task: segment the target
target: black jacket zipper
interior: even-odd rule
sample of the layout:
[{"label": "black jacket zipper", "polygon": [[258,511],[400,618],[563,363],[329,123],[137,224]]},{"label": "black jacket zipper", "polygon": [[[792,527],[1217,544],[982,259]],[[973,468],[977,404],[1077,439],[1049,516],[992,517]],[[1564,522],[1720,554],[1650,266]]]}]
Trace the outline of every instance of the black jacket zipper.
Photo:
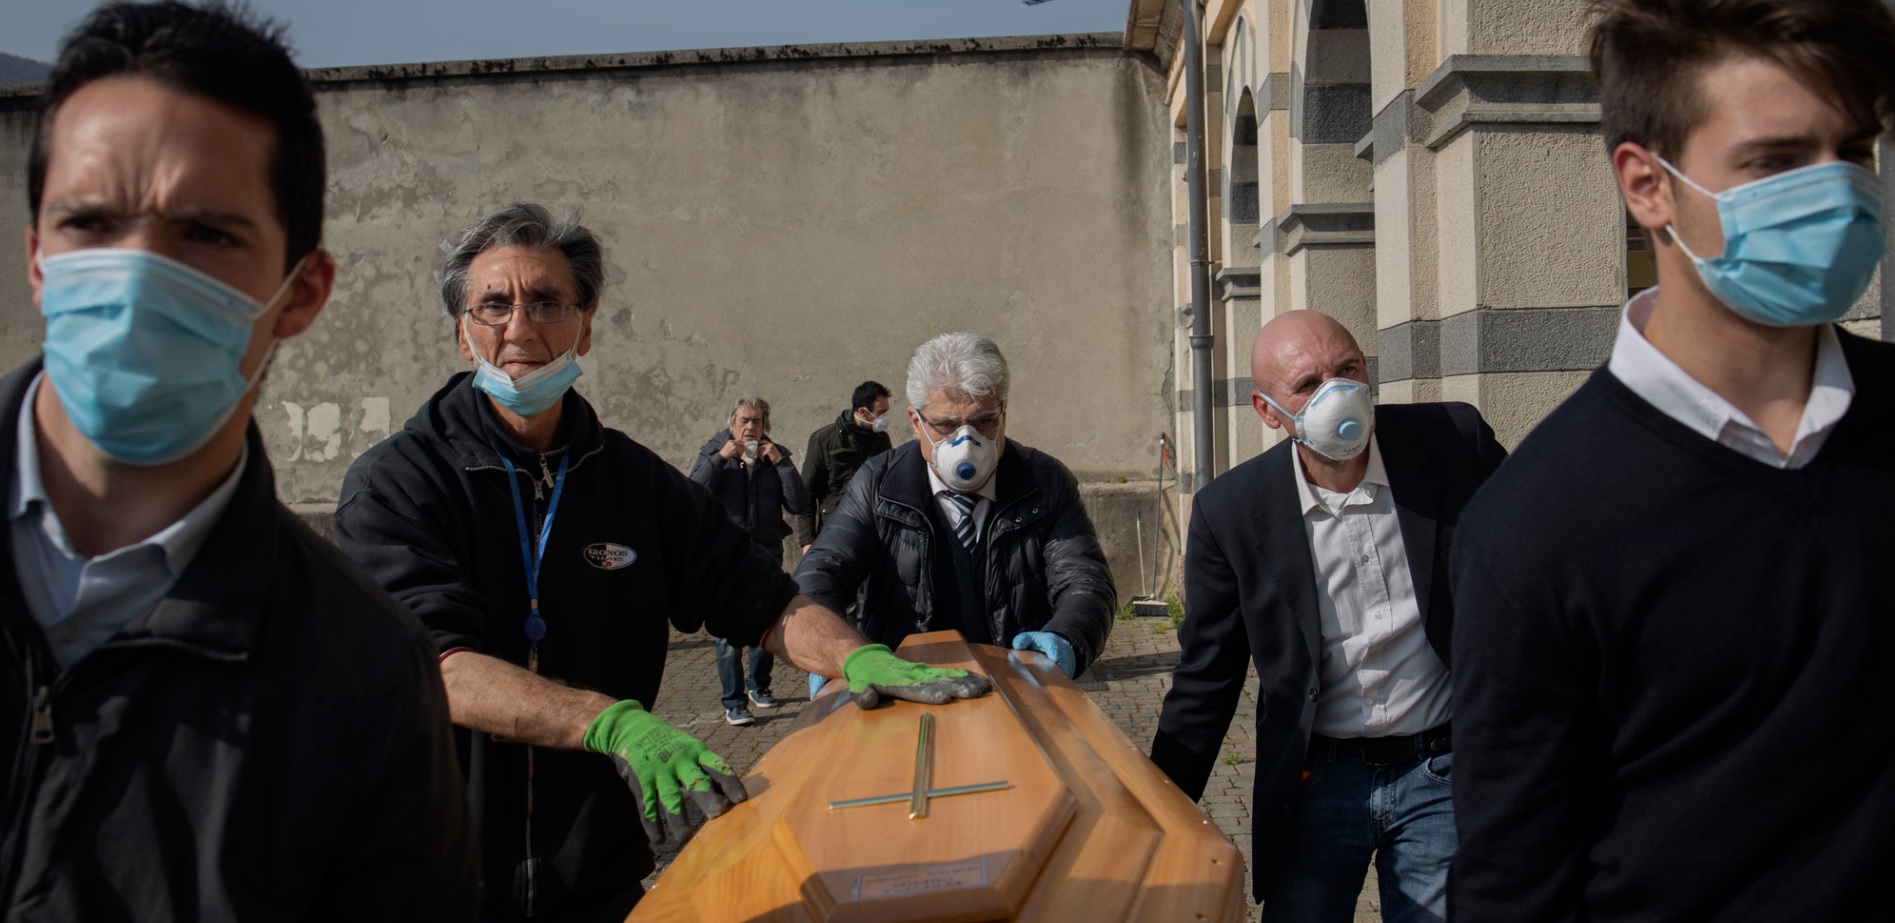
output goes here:
[{"label": "black jacket zipper", "polygon": [[52,705],[53,684],[59,677],[40,645],[29,642],[32,648],[28,658],[26,682],[32,698],[30,718],[23,730],[23,739],[13,774],[18,783],[17,791],[18,803],[8,820],[4,864],[4,878],[0,878],[0,902],[11,904],[30,836],[29,819],[41,773],[55,738]]}]

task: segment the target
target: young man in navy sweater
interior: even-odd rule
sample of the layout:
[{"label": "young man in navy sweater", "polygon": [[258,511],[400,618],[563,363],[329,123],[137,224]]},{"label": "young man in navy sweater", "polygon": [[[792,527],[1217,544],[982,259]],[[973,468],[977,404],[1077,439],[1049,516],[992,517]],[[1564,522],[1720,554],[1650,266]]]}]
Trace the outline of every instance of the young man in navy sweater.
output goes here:
[{"label": "young man in navy sweater", "polygon": [[1660,285],[1627,304],[1610,361],[1528,437],[1467,510],[1453,555],[1455,807],[1461,842],[1452,870],[1449,901],[1456,920],[1828,920],[1883,907],[1895,829],[1895,739],[1881,725],[1895,708],[1889,653],[1895,650],[1895,465],[1886,428],[1895,416],[1895,347],[1854,336],[1834,326],[1867,288],[1885,247],[1880,180],[1871,170],[1895,100],[1895,22],[1881,0],[1602,0],[1591,43],[1612,167],[1631,215],[1652,237]]}]

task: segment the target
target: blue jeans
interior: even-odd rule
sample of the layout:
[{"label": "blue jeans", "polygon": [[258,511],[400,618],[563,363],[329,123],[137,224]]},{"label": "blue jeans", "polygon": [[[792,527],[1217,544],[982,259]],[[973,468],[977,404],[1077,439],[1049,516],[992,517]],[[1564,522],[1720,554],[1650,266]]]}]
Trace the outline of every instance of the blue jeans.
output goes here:
[{"label": "blue jeans", "polygon": [[[743,648],[732,645],[719,637],[715,642],[716,661],[722,688],[722,702],[726,709],[747,706],[745,691],[746,686],[742,656]],[[771,674],[774,663],[773,655],[760,647],[750,649],[748,691],[766,695],[770,690]]]},{"label": "blue jeans", "polygon": [[1445,920],[1447,875],[1458,841],[1450,798],[1451,752],[1404,766],[1368,766],[1356,755],[1336,752],[1313,741],[1308,774],[1298,798],[1282,864],[1263,905],[1262,920],[1277,923],[1346,923],[1354,919],[1355,907],[1372,856],[1377,870],[1384,923],[1438,923]]}]

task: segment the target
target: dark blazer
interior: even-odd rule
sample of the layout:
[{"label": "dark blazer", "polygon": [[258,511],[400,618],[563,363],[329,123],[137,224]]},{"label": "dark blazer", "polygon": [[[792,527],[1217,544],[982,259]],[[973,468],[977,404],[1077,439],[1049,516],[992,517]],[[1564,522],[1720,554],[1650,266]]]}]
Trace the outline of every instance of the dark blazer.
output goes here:
[{"label": "dark blazer", "polygon": [[[1190,797],[1201,797],[1237,704],[1246,673],[1246,658],[1254,660],[1259,677],[1252,847],[1253,890],[1261,899],[1274,875],[1295,801],[1318,699],[1320,627],[1315,576],[1290,455],[1294,444],[1287,440],[1202,487],[1194,500],[1185,559],[1185,620],[1180,627],[1181,658],[1165,701],[1150,757]],[[1376,438],[1393,491],[1396,512],[1428,640],[1444,663],[1449,663],[1453,609],[1447,578],[1448,553],[1461,508],[1507,455],[1475,408],[1464,403],[1377,406]]]}]

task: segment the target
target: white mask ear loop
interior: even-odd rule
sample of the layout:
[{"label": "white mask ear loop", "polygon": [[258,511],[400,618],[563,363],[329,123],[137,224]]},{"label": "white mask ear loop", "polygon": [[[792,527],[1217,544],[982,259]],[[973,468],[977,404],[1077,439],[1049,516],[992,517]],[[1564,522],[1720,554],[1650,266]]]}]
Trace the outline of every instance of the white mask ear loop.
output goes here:
[{"label": "white mask ear loop", "polygon": [[1253,389],[1254,393],[1268,403],[1280,414],[1284,421],[1294,426],[1291,437],[1292,441],[1302,441],[1301,426],[1301,421],[1298,415],[1291,414],[1283,407],[1259,389]]},{"label": "white mask ear loop", "polygon": [[[491,368],[504,375],[504,372],[485,357],[480,354],[473,341],[469,319],[471,313],[468,309],[463,309],[460,322],[461,334],[465,340],[469,352],[473,354],[478,366]],[[510,381],[512,376],[506,376]]]},{"label": "white mask ear loop", "polygon": [[[1673,176],[1686,185],[1715,202],[1723,202],[1718,194],[1710,191],[1689,178],[1665,158],[1653,152],[1654,158]],[[1675,227],[1675,223],[1669,223],[1664,227],[1676,245],[1696,264],[1702,264],[1705,260],[1698,256],[1684,241]]]},{"label": "white mask ear loop", "polygon": [[[293,286],[301,270],[307,261],[312,250],[297,261],[292,267],[284,281],[268,300],[261,305],[257,320],[253,324],[253,338],[257,325],[277,307],[277,302],[293,291]],[[265,356],[254,373],[247,378],[246,391],[256,387],[273,361],[275,355],[281,343],[280,339],[272,337],[272,342]]]}]

